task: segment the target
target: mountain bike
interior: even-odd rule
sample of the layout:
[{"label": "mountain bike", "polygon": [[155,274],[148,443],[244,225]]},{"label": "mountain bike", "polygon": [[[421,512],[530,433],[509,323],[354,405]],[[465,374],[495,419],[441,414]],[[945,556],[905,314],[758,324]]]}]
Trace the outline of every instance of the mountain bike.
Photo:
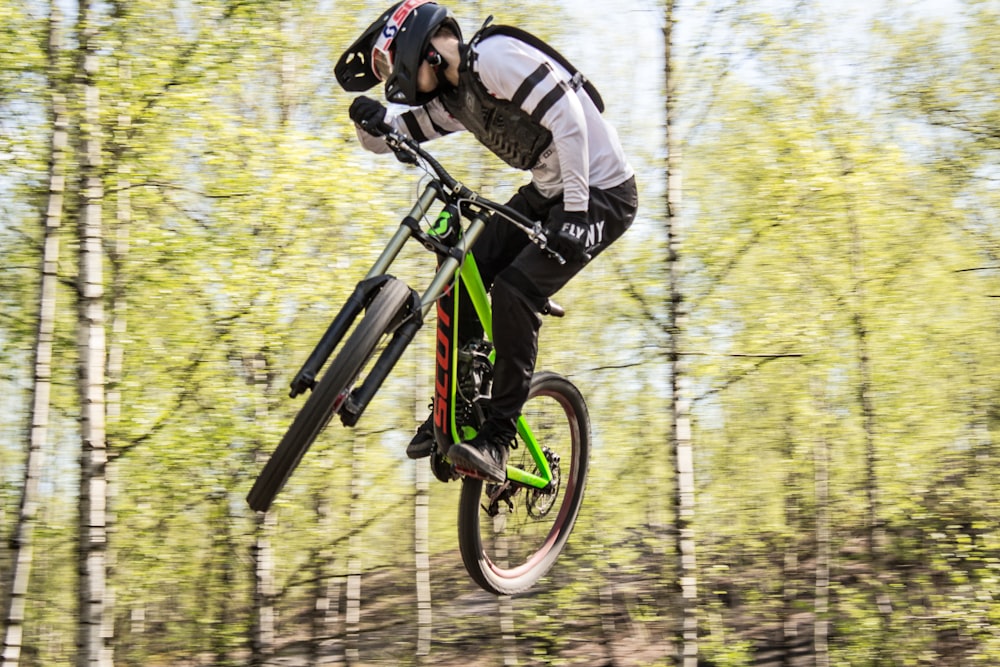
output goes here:
[{"label": "mountain bike", "polygon": [[[493,318],[489,296],[470,249],[487,224],[514,224],[557,262],[565,261],[548,244],[542,225],[501,204],[493,202],[458,182],[419,144],[382,123],[377,128],[400,161],[420,167],[430,178],[376,261],[338,313],[290,385],[293,398],[310,390],[309,396],[260,473],[247,498],[251,509],[266,512],[310,446],[336,414],[347,428],[355,425],[431,312],[436,311],[435,387],[432,405],[435,437],[429,464],[436,478],[443,482],[462,480],[457,524],[461,557],[472,579],[485,590],[502,596],[524,591],[550,570],[566,543],[581,507],[587,476],[591,434],[587,406],[579,389],[564,376],[544,371],[534,373],[528,399],[517,422],[517,432],[502,485],[482,479],[474,471],[456,469],[447,458],[450,445],[472,438],[488,414],[495,353],[490,342]],[[436,270],[421,294],[388,271],[409,240],[415,240],[437,257]],[[461,289],[469,296],[485,336],[460,344],[457,327]],[[544,310],[546,315],[564,316],[563,310],[550,300]],[[319,381],[321,369],[340,345]],[[433,209],[439,209],[432,223],[428,217]]]}]

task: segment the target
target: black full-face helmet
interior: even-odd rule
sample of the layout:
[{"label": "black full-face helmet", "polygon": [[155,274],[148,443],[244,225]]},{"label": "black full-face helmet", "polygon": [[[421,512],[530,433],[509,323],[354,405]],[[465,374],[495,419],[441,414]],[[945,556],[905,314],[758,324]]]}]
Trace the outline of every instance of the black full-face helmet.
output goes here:
[{"label": "black full-face helmet", "polygon": [[435,93],[421,94],[417,88],[418,71],[422,63],[428,58],[431,38],[445,22],[461,40],[460,27],[447,9],[429,0],[405,0],[394,5],[381,15],[343,54],[334,69],[338,81],[345,90],[355,92],[368,90],[379,82],[384,82],[386,99],[392,102],[414,106],[426,103]]}]

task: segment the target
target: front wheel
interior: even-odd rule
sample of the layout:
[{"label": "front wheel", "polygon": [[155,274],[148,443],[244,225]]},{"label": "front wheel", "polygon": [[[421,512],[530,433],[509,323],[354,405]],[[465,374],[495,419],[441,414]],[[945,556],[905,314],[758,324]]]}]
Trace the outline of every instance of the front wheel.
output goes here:
[{"label": "front wheel", "polygon": [[368,360],[372,358],[379,345],[391,332],[411,293],[405,282],[392,278],[385,283],[368,306],[365,314],[332,362],[322,379],[308,398],[258,477],[247,498],[249,506],[256,511],[266,511],[308,449],[343,403]]},{"label": "front wheel", "polygon": [[[546,491],[514,485],[509,481],[502,485],[471,478],[464,478],[460,500],[458,535],[463,560],[470,575],[484,589],[497,595],[511,595],[528,589],[551,568],[565,545],[580,510],[587,476],[590,446],[590,425],[586,404],[580,391],[566,378],[551,372],[540,372],[533,377],[529,395],[522,414],[546,458],[553,475],[552,487]],[[526,445],[521,441],[511,454],[509,463],[534,474],[538,472]]]}]

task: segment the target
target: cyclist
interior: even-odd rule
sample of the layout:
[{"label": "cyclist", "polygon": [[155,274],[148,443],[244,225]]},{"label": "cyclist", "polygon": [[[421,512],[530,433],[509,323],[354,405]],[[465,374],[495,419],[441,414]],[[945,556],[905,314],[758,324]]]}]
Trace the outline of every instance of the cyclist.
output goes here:
[{"label": "cyclist", "polygon": [[[615,131],[601,116],[603,106],[593,87],[549,46],[523,32],[487,25],[466,43],[452,12],[430,0],[407,0],[391,6],[344,52],[335,69],[338,80],[347,91],[360,92],[384,82],[387,101],[403,105],[390,111],[377,100],[359,95],[349,107],[363,147],[377,153],[389,151],[377,128],[382,122],[420,142],[465,129],[510,166],[531,172],[531,182],[520,188],[507,205],[545,225],[549,245],[567,260],[562,265],[511,224],[489,224],[472,249],[498,315],[494,320],[493,342],[496,353],[489,417],[473,440],[452,446],[446,454],[455,466],[475,470],[491,481],[504,482],[509,447],[515,436],[515,422],[527,398],[536,358],[541,315],[547,301],[592,259],[622,235],[632,225],[637,209],[635,178]],[[406,452],[413,459],[429,456],[434,439],[431,417],[419,427]],[[458,333],[464,340],[481,333],[462,322]]]}]

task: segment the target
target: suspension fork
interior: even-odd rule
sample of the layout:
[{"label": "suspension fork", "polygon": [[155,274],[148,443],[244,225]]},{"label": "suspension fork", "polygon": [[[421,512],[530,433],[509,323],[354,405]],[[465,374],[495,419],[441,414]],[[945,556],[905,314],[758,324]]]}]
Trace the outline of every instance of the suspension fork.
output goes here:
[{"label": "suspension fork", "polygon": [[410,343],[423,324],[419,309],[419,302],[416,292],[410,289],[410,303],[404,308],[409,315],[405,317],[403,322],[394,332],[391,340],[384,349],[361,385],[353,389],[339,411],[343,425],[350,427],[356,425],[362,414]]},{"label": "suspension fork", "polygon": [[439,186],[435,183],[431,183],[425,189],[409,213],[402,221],[394,234],[364,279],[359,282],[352,294],[333,320],[307,360],[292,382],[290,396],[294,398],[308,389],[314,388],[320,371],[355,320],[384,282],[389,268],[396,259],[410,237],[419,231],[419,221],[429,210],[439,196]]},{"label": "suspension fork", "polygon": [[408,215],[402,221],[394,234],[366,276],[366,279],[386,274],[408,240],[416,233],[420,231],[419,222],[428,212],[436,199],[440,197],[439,185],[435,181],[427,185]]}]

